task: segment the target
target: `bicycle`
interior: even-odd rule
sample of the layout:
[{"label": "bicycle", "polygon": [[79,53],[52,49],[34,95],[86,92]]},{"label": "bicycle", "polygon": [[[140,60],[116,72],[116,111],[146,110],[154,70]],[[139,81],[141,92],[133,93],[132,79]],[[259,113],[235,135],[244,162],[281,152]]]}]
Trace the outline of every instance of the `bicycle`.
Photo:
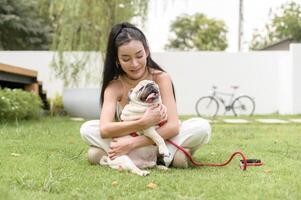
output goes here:
[{"label": "bicycle", "polygon": [[[225,110],[224,114],[228,111],[232,110],[232,111],[235,116],[244,115],[251,115],[254,113],[255,109],[255,102],[253,98],[247,95],[243,94],[236,96],[236,90],[240,87],[236,86],[231,86],[232,90],[233,88],[233,93],[229,93],[217,91],[217,86],[213,86],[211,92],[209,96],[204,96],[198,99],[195,105],[195,109],[197,113],[198,116],[205,117],[214,117],[217,115],[220,108],[220,104],[224,106]],[[229,96],[229,100],[227,101],[222,97],[225,96]]]}]

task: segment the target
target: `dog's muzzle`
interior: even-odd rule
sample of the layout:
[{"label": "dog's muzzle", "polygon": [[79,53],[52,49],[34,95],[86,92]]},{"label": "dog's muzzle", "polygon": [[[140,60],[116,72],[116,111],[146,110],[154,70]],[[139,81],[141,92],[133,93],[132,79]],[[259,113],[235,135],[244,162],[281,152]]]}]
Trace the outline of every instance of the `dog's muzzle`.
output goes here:
[{"label": "dog's muzzle", "polygon": [[155,85],[156,84],[150,83],[146,85],[143,93],[140,98],[140,100],[144,102],[151,103],[159,97],[159,92]]}]

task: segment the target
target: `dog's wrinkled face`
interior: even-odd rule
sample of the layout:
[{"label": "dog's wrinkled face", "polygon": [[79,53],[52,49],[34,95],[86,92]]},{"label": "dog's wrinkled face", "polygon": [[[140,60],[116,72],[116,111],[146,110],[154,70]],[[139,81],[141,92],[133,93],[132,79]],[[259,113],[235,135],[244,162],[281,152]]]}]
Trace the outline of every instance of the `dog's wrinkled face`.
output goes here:
[{"label": "dog's wrinkled face", "polygon": [[159,90],[159,86],[153,81],[149,80],[144,80],[140,82],[139,82],[135,88],[130,92],[129,96],[130,100],[134,100],[147,103],[155,103],[159,101],[160,94]]}]

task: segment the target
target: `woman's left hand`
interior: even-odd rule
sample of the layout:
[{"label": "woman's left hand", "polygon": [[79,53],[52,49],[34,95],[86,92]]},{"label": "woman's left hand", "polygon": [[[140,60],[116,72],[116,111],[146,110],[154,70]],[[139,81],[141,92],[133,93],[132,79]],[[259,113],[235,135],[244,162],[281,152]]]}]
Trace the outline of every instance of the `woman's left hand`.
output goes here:
[{"label": "woman's left hand", "polygon": [[159,123],[159,124],[164,123],[167,121],[168,117],[167,113],[167,109],[165,105],[163,104],[160,105],[161,120]]},{"label": "woman's left hand", "polygon": [[110,150],[109,148],[108,154],[109,158],[113,160],[114,159],[119,156],[128,154],[134,147],[133,146],[133,139],[129,137],[120,137],[118,138],[113,138],[110,144]]}]

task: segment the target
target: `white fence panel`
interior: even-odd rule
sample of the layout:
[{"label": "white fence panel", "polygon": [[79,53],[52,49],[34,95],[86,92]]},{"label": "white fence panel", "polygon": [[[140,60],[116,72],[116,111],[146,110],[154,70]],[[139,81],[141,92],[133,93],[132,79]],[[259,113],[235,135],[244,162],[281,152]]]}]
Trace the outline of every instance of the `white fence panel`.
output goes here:
[{"label": "white fence panel", "polygon": [[[238,93],[245,93],[255,98],[256,106],[256,114],[263,114],[278,112],[278,89],[283,83],[279,76],[279,67],[284,64],[288,63],[288,52],[261,52],[239,53],[207,52],[186,53],[180,52],[174,53],[164,53],[154,54],[153,56],[172,76],[176,90],[179,113],[186,114],[195,113],[194,109],[194,105],[197,99],[201,96],[207,95],[214,84],[222,91],[232,92],[230,86],[236,85],[239,86]],[[291,67],[289,64],[285,67]],[[278,62],[281,60],[286,62]]]},{"label": "white fence panel", "polygon": [[[215,52],[169,52],[153,53],[152,56],[156,62],[162,66],[172,77],[175,87],[179,114],[195,114],[194,105],[198,98],[208,94],[213,84],[217,86],[220,91],[231,92],[230,86],[236,85],[239,86],[238,93],[245,93],[255,98],[256,106],[255,114],[268,114],[277,112],[285,114],[294,114],[301,113],[301,78],[301,44],[293,44],[290,51],[266,51],[237,53]],[[38,79],[42,81],[49,97],[53,97],[56,92],[61,93],[63,89],[62,81],[54,78],[49,67],[53,56],[53,52],[41,51],[2,51],[0,54],[0,62],[39,71]],[[99,80],[89,85],[89,87],[99,88]],[[89,64],[101,68],[99,60],[93,64]]]}]

